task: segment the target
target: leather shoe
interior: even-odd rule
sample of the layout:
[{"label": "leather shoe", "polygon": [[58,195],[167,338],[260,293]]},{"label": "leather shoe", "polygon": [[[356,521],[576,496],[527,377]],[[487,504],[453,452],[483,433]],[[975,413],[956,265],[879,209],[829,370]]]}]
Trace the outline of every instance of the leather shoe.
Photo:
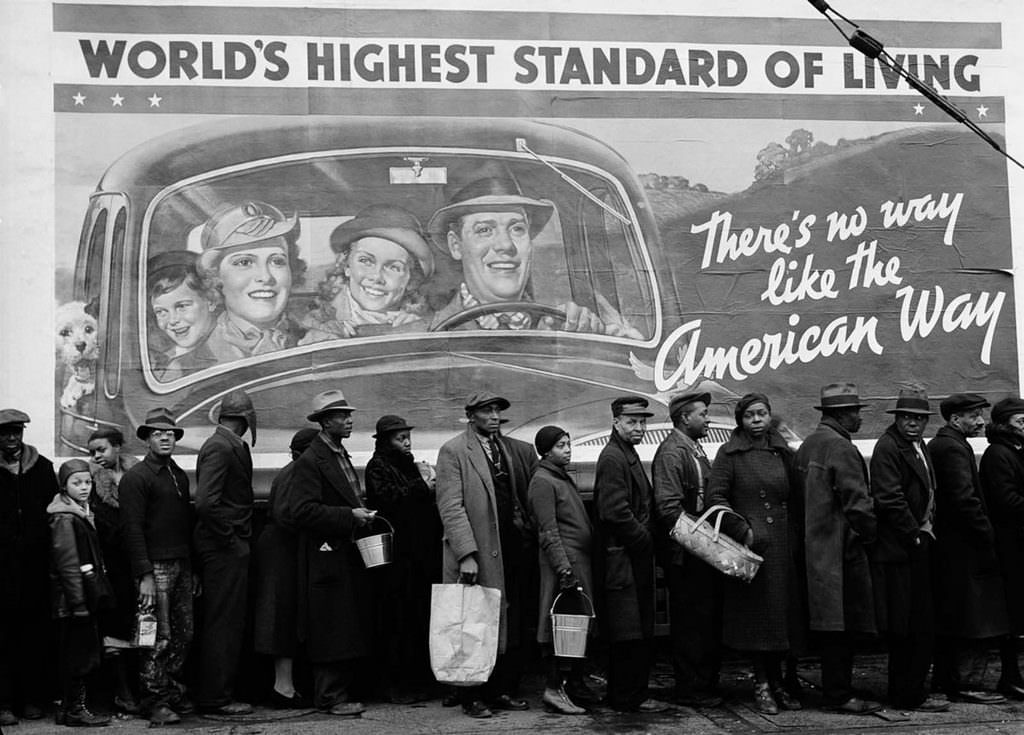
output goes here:
[{"label": "leather shoe", "polygon": [[0,726],[13,726],[18,724],[19,720],[10,709],[0,709]]},{"label": "leather shoe", "polygon": [[948,710],[950,706],[950,702],[946,699],[941,698],[934,696],[929,696],[922,702],[912,707],[906,708],[915,711],[933,713],[944,712]]},{"label": "leather shoe", "polygon": [[529,705],[524,699],[515,699],[507,694],[502,694],[490,702],[490,709],[495,710],[518,711],[524,711],[529,709]]},{"label": "leather shoe", "polygon": [[361,702],[337,702],[327,710],[328,714],[339,716],[357,716],[364,712],[366,708]]},{"label": "leather shoe", "polygon": [[866,715],[881,711],[883,708],[882,704],[874,701],[861,699],[857,697],[851,697],[843,703],[830,708],[833,711],[838,713],[856,715]]},{"label": "leather shoe", "polygon": [[452,690],[444,695],[441,702],[443,707],[449,708],[454,707],[460,703],[460,697],[457,691]]},{"label": "leather shoe", "polygon": [[273,690],[271,694],[270,701],[271,706],[276,709],[308,709],[312,707],[312,702],[297,692],[293,693],[290,697]]},{"label": "leather shoe", "polygon": [[665,712],[671,709],[671,705],[663,701],[657,700],[652,698],[648,698],[639,704],[636,711],[645,714],[652,714]]},{"label": "leather shoe", "polygon": [[151,727],[155,727],[180,723],[181,720],[178,714],[172,710],[169,706],[161,704],[154,707],[149,714],[148,719]]},{"label": "leather shoe", "polygon": [[574,703],[586,705],[589,704],[597,704],[600,700],[600,696],[581,679],[575,681],[571,680],[567,681],[563,687],[567,695]]},{"label": "leather shoe", "polygon": [[586,710],[572,702],[563,688],[556,689],[546,688],[542,697],[542,701],[547,709],[560,714],[571,715],[579,715],[586,714]]},{"label": "leather shoe", "polygon": [[981,690],[961,690],[951,694],[949,698],[953,701],[988,705],[1006,703],[1006,697],[999,693]]},{"label": "leather shoe", "polygon": [[202,708],[204,713],[225,716],[238,716],[251,714],[253,711],[253,706],[247,703],[233,701],[222,705],[205,707]]},{"label": "leather shoe", "polygon": [[1024,700],[1024,684],[1015,683],[1017,684],[997,684],[996,691],[1008,698],[1014,700]]},{"label": "leather shoe", "polygon": [[188,697],[182,696],[177,699],[170,701],[168,705],[170,709],[179,715],[189,715],[195,712],[195,705]]},{"label": "leather shoe", "polygon": [[464,714],[470,717],[480,719],[489,718],[493,716],[492,712],[483,701],[475,700],[468,704],[463,704],[463,710]]},{"label": "leather shoe", "polygon": [[23,711],[23,718],[26,720],[37,720],[43,718],[44,714],[43,710],[39,707],[33,704],[25,704]]},{"label": "leather shoe", "polygon": [[789,711],[797,711],[802,710],[802,704],[798,699],[790,694],[783,688],[779,687],[772,691],[773,696],[778,706],[782,709]]},{"label": "leather shoe", "polygon": [[761,682],[754,685],[754,699],[755,709],[762,714],[775,715],[779,714],[779,708],[770,688],[767,683]]}]

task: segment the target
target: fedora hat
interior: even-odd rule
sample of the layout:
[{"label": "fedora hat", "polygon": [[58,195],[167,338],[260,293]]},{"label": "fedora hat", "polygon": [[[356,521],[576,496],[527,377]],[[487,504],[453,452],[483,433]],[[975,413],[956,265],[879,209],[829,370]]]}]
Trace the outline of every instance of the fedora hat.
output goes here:
[{"label": "fedora hat", "polygon": [[379,438],[394,432],[406,430],[411,430],[415,428],[407,423],[405,419],[396,415],[385,415],[380,417],[376,423],[374,438]]},{"label": "fedora hat", "polygon": [[531,239],[535,237],[544,227],[554,210],[554,205],[549,201],[536,199],[525,196],[516,181],[509,177],[488,177],[475,180],[457,191],[449,199],[447,204],[436,211],[429,221],[427,229],[435,246],[444,253],[448,254],[447,233],[452,222],[463,215],[474,212],[524,210],[529,221]]},{"label": "fedora hat", "polygon": [[220,418],[233,417],[245,419],[251,434],[254,447],[256,442],[257,424],[257,416],[251,398],[244,390],[238,389],[225,395],[214,411],[214,419],[219,422]]},{"label": "fedora hat", "polygon": [[895,406],[891,409],[887,409],[886,413],[894,414],[899,413],[905,413],[921,415],[935,415],[930,407],[930,403],[926,393],[923,389],[913,388],[900,389],[898,394]]},{"label": "fedora hat", "polygon": [[841,383],[831,383],[821,388],[820,397],[820,404],[813,407],[817,410],[822,411],[830,409],[864,407],[868,405],[860,400],[857,387],[854,383],[845,382]]},{"label": "fedora hat", "polygon": [[507,399],[487,390],[472,392],[467,398],[465,404],[465,410],[469,412],[492,404],[496,404],[499,410],[507,410],[511,404]]},{"label": "fedora hat", "polygon": [[185,431],[177,425],[175,418],[169,409],[162,407],[157,407],[147,412],[144,423],[137,427],[136,433],[136,437],[144,441],[153,430],[172,430],[176,440],[181,439]]},{"label": "fedora hat", "polygon": [[320,393],[314,396],[312,403],[312,411],[307,417],[307,421],[316,422],[324,415],[333,411],[344,411],[351,412],[359,409],[349,404],[343,393],[340,389],[331,389]]},{"label": "fedora hat", "polygon": [[217,210],[204,225],[200,235],[200,243],[204,253],[257,243],[288,234],[297,229],[299,223],[297,215],[287,218],[283,212],[272,205],[256,201],[249,201],[242,204],[229,204]]},{"label": "fedora hat", "polygon": [[335,253],[339,253],[354,242],[365,237],[376,237],[388,240],[398,245],[408,252],[417,262],[425,277],[431,276],[434,270],[434,259],[432,251],[421,233],[420,223],[413,214],[400,207],[384,204],[373,204],[359,211],[356,216],[335,228],[330,237],[330,246]]}]

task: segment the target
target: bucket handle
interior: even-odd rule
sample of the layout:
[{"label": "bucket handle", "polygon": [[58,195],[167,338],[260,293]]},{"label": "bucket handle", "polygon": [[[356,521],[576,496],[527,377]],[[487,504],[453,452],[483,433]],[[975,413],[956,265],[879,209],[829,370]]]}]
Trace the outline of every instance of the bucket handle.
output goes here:
[{"label": "bucket handle", "polygon": [[[368,524],[359,530],[366,530],[370,528],[377,521],[383,521],[387,525],[389,532],[394,533],[394,528],[387,519],[382,516],[378,515],[374,515],[369,524]],[[360,536],[355,538],[364,538],[373,535],[377,535],[367,533],[366,536]]]},{"label": "bucket handle", "polygon": [[549,616],[555,614],[555,607],[564,594],[571,592],[575,592],[584,598],[590,607],[589,617],[594,618],[596,617],[593,603],[590,597],[583,591],[582,587],[578,587],[574,590],[564,590],[558,593],[553,601],[549,612]]},{"label": "bucket handle", "polygon": [[720,529],[722,518],[726,512],[730,513],[744,519],[742,515],[725,505],[713,505],[705,510],[694,523],[692,528],[688,532],[692,534],[695,532],[697,527],[707,519],[710,514],[716,511],[721,511],[716,518],[714,526],[714,533],[713,540],[717,542],[720,535]]}]

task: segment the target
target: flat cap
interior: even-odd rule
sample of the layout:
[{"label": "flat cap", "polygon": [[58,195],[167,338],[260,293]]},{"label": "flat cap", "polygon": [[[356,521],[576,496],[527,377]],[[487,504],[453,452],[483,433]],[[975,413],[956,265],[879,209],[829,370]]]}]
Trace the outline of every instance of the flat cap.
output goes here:
[{"label": "flat cap", "polygon": [[940,402],[940,413],[943,419],[948,421],[952,415],[959,413],[976,409],[989,407],[991,404],[983,397],[977,394],[963,393],[959,393],[951,395]]},{"label": "flat cap", "polygon": [[0,409],[0,425],[17,424],[26,424],[30,422],[30,418],[28,414],[20,410],[12,408]]},{"label": "flat cap", "polygon": [[711,404],[711,396],[709,392],[690,392],[677,395],[671,398],[669,403],[668,410],[669,417],[674,421],[678,414],[688,405],[695,402],[703,402],[706,406]]},{"label": "flat cap", "polygon": [[500,410],[507,410],[511,404],[507,399],[487,390],[470,393],[466,400],[465,407],[466,412],[471,411],[493,404],[496,404]]},{"label": "flat cap", "polygon": [[635,396],[621,396],[614,399],[611,403],[612,416],[617,417],[623,415],[628,415],[646,417],[651,417],[655,414],[647,410],[649,403],[644,397]]}]

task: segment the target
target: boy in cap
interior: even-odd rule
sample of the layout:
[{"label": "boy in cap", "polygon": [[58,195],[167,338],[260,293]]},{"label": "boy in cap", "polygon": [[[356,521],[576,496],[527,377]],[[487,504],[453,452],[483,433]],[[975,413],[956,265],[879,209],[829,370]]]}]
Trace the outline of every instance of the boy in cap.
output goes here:
[{"label": "boy in cap", "polygon": [[143,709],[151,724],[156,726],[180,722],[179,716],[193,711],[182,676],[184,664],[193,635],[193,593],[199,583],[192,570],[190,543],[193,525],[188,478],[172,458],[176,443],[185,434],[167,408],[156,408],[148,412],[145,422],[137,428],[136,436],[147,444],[148,451],[143,460],[126,471],[118,485],[125,544],[132,571],[138,583],[139,607],[152,609],[157,618],[157,639],[154,648],[142,650],[140,656]]},{"label": "boy in cap", "polygon": [[203,622],[200,653],[201,659],[198,705],[202,710],[223,715],[242,715],[252,712],[251,705],[233,700],[233,689],[242,646],[248,598],[248,580],[253,503],[253,464],[249,446],[242,438],[248,430],[255,442],[257,429],[255,411],[250,397],[243,390],[235,390],[224,396],[217,410],[217,427],[200,449],[196,462],[197,488],[195,502],[198,519],[195,531],[196,550],[202,564],[203,596]]},{"label": "boy in cap", "polygon": [[47,647],[52,639],[49,608],[49,536],[47,506],[58,490],[52,462],[23,441],[24,428],[31,418],[25,412],[12,408],[0,409],[0,726],[18,724],[14,711],[19,704],[24,719],[38,719],[48,698],[45,663],[53,657],[40,652],[40,645]]},{"label": "boy in cap", "polygon": [[594,492],[597,543],[595,547],[598,567],[604,569],[604,576],[595,575],[595,585],[604,589],[605,613],[602,617],[604,631],[610,641],[609,652],[607,703],[618,711],[652,713],[664,711],[668,705],[647,697],[648,678],[651,666],[654,617],[654,551],[651,510],[652,487],[635,449],[646,433],[646,419],[654,415],[648,409],[648,400],[638,396],[624,396],[612,400],[612,432],[608,443],[599,456],[596,468]]},{"label": "boy in cap", "polygon": [[834,383],[822,387],[820,404],[814,407],[823,414],[816,429],[802,444],[796,455],[796,467],[801,481],[806,579],[810,630],[814,633],[821,653],[822,685],[825,705],[837,712],[855,715],[870,714],[881,710],[881,704],[855,696],[852,682],[854,649],[857,635],[875,634],[876,627],[867,550],[875,538],[877,526],[865,462],[850,437],[861,427],[860,411],[866,404],[860,400],[857,388],[853,383]]}]

